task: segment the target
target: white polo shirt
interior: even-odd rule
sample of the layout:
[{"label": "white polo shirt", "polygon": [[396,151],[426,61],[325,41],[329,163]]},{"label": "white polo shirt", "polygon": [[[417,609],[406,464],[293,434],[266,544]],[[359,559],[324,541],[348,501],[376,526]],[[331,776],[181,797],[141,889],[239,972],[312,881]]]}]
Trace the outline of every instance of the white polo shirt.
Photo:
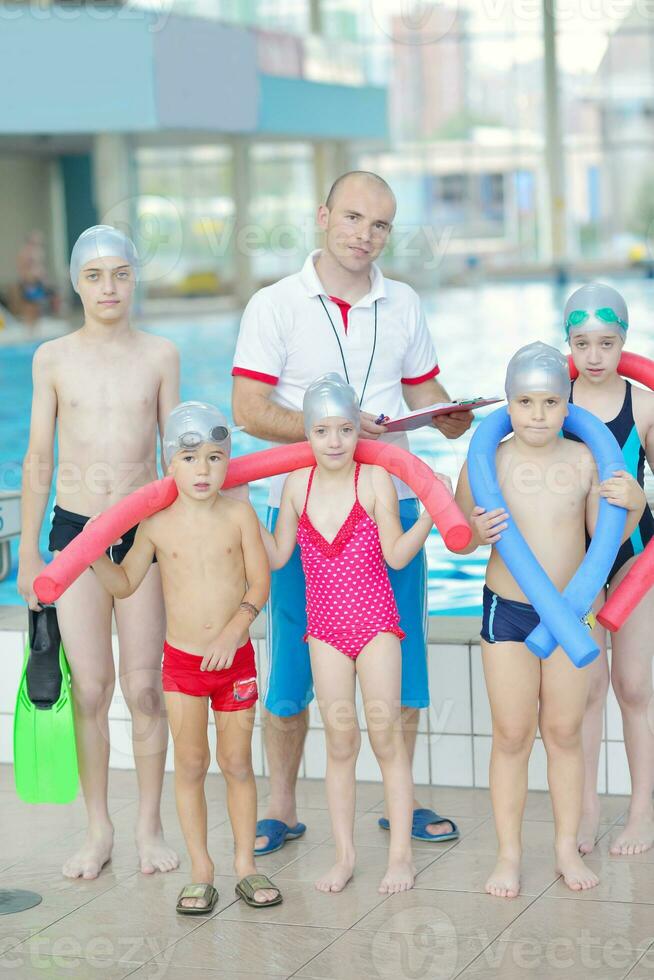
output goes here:
[{"label": "white polo shirt", "polygon": [[[362,401],[361,409],[376,416],[382,413],[392,418],[400,414],[405,407],[401,384],[419,384],[439,374],[436,352],[418,296],[409,285],[384,277],[377,265],[372,266],[370,291],[349,309],[346,329],[341,309],[328,294],[320,281],[314,264],[321,251],[317,250],[309,255],[301,271],[286,277],[254,294],[243,313],[234,358],[232,375],[252,378],[276,386],[271,398],[280,406],[301,412],[305,390],[317,377],[331,371],[346,375]],[[271,480],[269,506],[279,507],[284,476]],[[409,448],[406,433],[397,433],[381,437]],[[400,499],[415,496],[403,483],[395,481]],[[375,311],[377,327],[375,340]]]}]

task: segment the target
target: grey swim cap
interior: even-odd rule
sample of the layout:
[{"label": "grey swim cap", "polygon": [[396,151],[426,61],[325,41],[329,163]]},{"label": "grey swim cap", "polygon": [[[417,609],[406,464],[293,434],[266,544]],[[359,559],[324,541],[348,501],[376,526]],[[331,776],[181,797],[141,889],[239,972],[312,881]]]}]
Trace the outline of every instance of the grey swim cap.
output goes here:
[{"label": "grey swim cap", "polygon": [[541,342],[535,342],[521,348],[512,356],[507,367],[505,386],[507,401],[521,394],[533,392],[544,392],[556,394],[568,401],[570,390],[570,378],[567,358],[556,349]]},{"label": "grey swim cap", "polygon": [[231,449],[231,431],[227,418],[216,408],[208,404],[195,401],[188,401],[179,404],[170,414],[165,425],[163,441],[163,453],[166,466],[170,463],[174,455],[180,451],[194,449],[205,443],[215,443],[225,450],[229,456]]},{"label": "grey swim cap", "polygon": [[111,226],[105,225],[96,225],[87,229],[79,236],[72,250],[70,262],[70,277],[74,290],[78,293],[78,281],[81,270],[90,260],[107,257],[119,257],[132,267],[136,278],[138,272],[139,258],[135,245],[123,232]]},{"label": "grey swim cap", "polygon": [[575,291],[567,301],[564,312],[564,323],[567,339],[574,332],[615,332],[624,340],[628,329],[628,311],[626,303],[621,294],[611,286],[601,283],[593,282],[584,285]]},{"label": "grey swim cap", "polygon": [[352,422],[358,432],[360,428],[360,416],[359,401],[355,390],[338,373],[330,372],[316,379],[305,391],[303,402],[304,426],[307,436],[315,424],[324,418],[337,417],[346,418]]}]

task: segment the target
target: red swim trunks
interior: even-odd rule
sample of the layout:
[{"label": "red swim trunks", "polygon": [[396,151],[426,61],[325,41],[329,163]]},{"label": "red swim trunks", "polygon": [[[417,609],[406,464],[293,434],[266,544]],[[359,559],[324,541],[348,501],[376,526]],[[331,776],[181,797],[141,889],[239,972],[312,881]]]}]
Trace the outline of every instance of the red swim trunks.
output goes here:
[{"label": "red swim trunks", "polygon": [[176,692],[191,696],[210,698],[211,708],[215,711],[235,711],[247,709],[256,703],[258,696],[254,648],[250,639],[237,651],[231,667],[223,670],[200,671],[202,659],[199,655],[189,654],[164,643],[162,672],[163,690],[167,692]]}]

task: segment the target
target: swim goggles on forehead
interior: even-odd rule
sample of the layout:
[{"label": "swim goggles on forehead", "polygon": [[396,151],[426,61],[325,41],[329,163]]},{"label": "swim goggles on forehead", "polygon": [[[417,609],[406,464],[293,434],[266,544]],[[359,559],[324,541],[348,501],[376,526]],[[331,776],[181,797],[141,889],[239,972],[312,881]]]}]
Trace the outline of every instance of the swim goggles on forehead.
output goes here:
[{"label": "swim goggles on forehead", "polygon": [[[628,323],[621,319],[611,307],[604,307],[594,311],[594,315],[600,320],[609,324],[616,324],[626,332],[628,328]],[[567,318],[565,325],[567,335],[569,335],[571,329],[577,327],[586,322],[590,315],[590,311],[580,310],[572,310]]]},{"label": "swim goggles on forehead", "polygon": [[180,448],[189,450],[197,447],[206,442],[221,443],[226,441],[230,434],[229,428],[218,425],[212,428],[208,434],[204,435],[197,431],[190,431],[179,435],[177,441]]}]

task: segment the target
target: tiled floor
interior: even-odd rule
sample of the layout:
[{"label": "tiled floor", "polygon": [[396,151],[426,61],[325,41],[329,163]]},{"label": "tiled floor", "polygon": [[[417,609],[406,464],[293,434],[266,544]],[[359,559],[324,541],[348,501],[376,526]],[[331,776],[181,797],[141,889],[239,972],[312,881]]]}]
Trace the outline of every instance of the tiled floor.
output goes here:
[{"label": "tiled floor", "polygon": [[[80,801],[66,808],[25,806],[14,794],[10,767],[0,767],[0,887],[33,889],[43,894],[43,904],[23,913],[0,916],[0,975],[27,980],[37,977],[160,980],[260,980],[294,977],[318,980],[442,980],[453,978],[584,978],[643,980],[654,977],[654,853],[631,859],[610,859],[606,845],[626,809],[626,798],[604,797],[600,846],[591,863],[603,879],[598,889],[578,896],[566,890],[553,871],[551,810],[546,794],[530,793],[524,837],[526,849],[523,896],[510,902],[486,897],[483,885],[493,861],[494,835],[487,790],[422,788],[420,799],[456,819],[463,834],[459,843],[415,844],[417,887],[404,895],[382,899],[376,889],[385,865],[387,835],[376,826],[382,800],[380,784],[361,783],[358,790],[357,838],[359,865],[355,879],[340,896],[317,894],[312,881],[330,860],[329,824],[322,781],[303,781],[299,788],[300,816],[309,825],[306,836],[259,863],[284,889],[283,905],[258,912],[236,900],[230,864],[231,843],[221,776],[208,778],[211,847],[219,874],[220,902],[211,918],[183,918],[174,913],[175,896],[188,877],[186,860],[178,872],[146,878],[136,871],[131,832],[135,814],[135,780],[133,772],[111,772],[111,809],[118,837],[113,862],[95,882],[69,882],[60,876],[59,866],[83,836],[84,814]],[[170,777],[165,777],[164,818],[169,839],[184,852],[176,819]],[[261,803],[265,802],[267,783],[259,781]]]}]

